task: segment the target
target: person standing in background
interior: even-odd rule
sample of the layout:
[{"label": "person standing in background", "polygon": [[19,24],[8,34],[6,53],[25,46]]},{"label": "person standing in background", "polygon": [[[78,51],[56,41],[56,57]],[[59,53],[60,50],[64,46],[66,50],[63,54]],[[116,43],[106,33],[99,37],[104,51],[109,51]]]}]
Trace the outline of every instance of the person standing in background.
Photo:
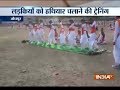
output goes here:
[{"label": "person standing in background", "polygon": [[80,43],[81,33],[81,27],[78,27],[77,35],[76,39],[76,43],[79,44]]},{"label": "person standing in background", "polygon": [[101,44],[105,44],[106,43],[105,40],[105,33],[103,28],[101,28],[101,30],[98,36],[98,40],[97,38],[98,42],[96,43]]},{"label": "person standing in background", "polygon": [[109,28],[111,31],[115,29],[114,28],[112,24],[111,25],[110,23]]},{"label": "person standing in background", "polygon": [[56,29],[57,28],[54,29],[55,33],[55,44],[59,43],[58,42],[58,33]]}]

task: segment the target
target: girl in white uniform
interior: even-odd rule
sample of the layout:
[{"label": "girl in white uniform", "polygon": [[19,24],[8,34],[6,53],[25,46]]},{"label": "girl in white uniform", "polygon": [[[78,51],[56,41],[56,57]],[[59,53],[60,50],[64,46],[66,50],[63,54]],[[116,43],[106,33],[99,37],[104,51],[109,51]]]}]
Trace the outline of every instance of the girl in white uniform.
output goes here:
[{"label": "girl in white uniform", "polygon": [[38,32],[38,39],[40,42],[44,42],[44,26],[42,20],[38,27],[39,28],[37,32]]},{"label": "girl in white uniform", "polygon": [[50,29],[48,37],[48,42],[50,46],[52,43],[56,43],[55,36],[55,27],[54,27],[52,22],[48,22],[50,23]]},{"label": "girl in white uniform", "polygon": [[64,45],[62,44],[66,44],[66,39],[65,32],[62,22],[60,20],[60,38],[59,36],[60,44]]},{"label": "girl in white uniform", "polygon": [[68,35],[68,43],[70,46],[74,46],[77,45],[76,42],[76,36],[77,36],[75,32],[75,30],[74,21],[72,20],[70,20],[70,24],[71,24],[69,27],[69,31],[67,37]]},{"label": "girl in white uniform", "polygon": [[30,43],[32,41],[34,41],[34,37],[33,26],[34,25],[30,24],[28,25],[29,35],[29,39]]},{"label": "girl in white uniform", "polygon": [[40,38],[39,29],[39,24],[35,24],[35,38],[36,40],[34,41],[40,42]]},{"label": "girl in white uniform", "polygon": [[90,33],[89,44],[89,48],[92,49],[98,49],[97,41],[96,28],[96,21],[92,21],[94,20],[90,21],[93,23],[91,24],[90,25]]},{"label": "girl in white uniform", "polygon": [[36,25],[35,23],[33,31],[34,37],[34,41],[39,41],[38,36],[38,32],[39,28],[37,23]]},{"label": "girl in white uniform", "polygon": [[88,35],[87,30],[87,25],[84,20],[81,20],[82,24],[81,29],[81,33],[80,44],[82,48],[84,48],[88,47],[88,37],[87,33]]}]

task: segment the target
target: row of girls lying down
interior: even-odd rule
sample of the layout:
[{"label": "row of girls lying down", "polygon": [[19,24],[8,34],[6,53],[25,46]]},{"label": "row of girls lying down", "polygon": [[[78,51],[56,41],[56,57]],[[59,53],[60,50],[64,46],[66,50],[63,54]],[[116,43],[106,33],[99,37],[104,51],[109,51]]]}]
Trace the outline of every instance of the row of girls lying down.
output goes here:
[{"label": "row of girls lying down", "polygon": [[29,41],[45,42],[48,42],[50,46],[53,42],[54,44],[58,44],[58,43],[62,45],[67,44],[71,46],[72,47],[78,45],[82,48],[98,49],[99,47],[98,48],[98,43],[104,43],[105,39],[104,41],[105,36],[103,28],[101,28],[101,32],[99,36],[97,36],[96,32],[97,28],[96,21],[92,20],[93,19],[87,20],[82,19],[81,21],[81,25],[79,27],[77,31],[77,34],[76,32],[76,28],[75,24],[73,20],[69,20],[70,24],[68,28],[68,32],[66,33],[64,26],[62,22],[63,21],[59,21],[60,30],[59,32],[60,32],[58,35],[58,30],[55,27],[52,21],[50,19],[49,24],[50,24],[49,31],[47,39],[47,41],[45,39],[45,28],[42,20],[41,19],[39,24],[31,24],[31,22],[28,26],[29,32]]}]

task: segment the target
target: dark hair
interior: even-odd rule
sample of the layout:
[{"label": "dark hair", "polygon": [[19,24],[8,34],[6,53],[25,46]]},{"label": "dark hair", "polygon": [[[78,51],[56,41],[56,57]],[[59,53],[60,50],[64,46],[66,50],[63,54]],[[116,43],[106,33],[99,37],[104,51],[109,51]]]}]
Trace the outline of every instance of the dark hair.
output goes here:
[{"label": "dark hair", "polygon": [[93,20],[93,18],[89,18],[89,20]]},{"label": "dark hair", "polygon": [[60,19],[59,22],[62,22]]},{"label": "dark hair", "polygon": [[43,22],[43,20],[40,20],[40,22]]},{"label": "dark hair", "polygon": [[115,16],[118,18],[120,18],[120,16]]},{"label": "dark hair", "polygon": [[49,24],[53,23],[51,19],[49,22]]},{"label": "dark hair", "polygon": [[98,31],[98,26],[96,26],[96,30]]},{"label": "dark hair", "polygon": [[105,29],[101,28],[102,31]]},{"label": "dark hair", "polygon": [[81,22],[85,22],[85,20],[83,19],[81,19]]},{"label": "dark hair", "polygon": [[55,27],[54,31],[57,31]]},{"label": "dark hair", "polygon": [[74,21],[73,20],[69,20],[70,24],[74,23]]},{"label": "dark hair", "polygon": [[89,18],[90,24],[93,22],[93,18]]}]

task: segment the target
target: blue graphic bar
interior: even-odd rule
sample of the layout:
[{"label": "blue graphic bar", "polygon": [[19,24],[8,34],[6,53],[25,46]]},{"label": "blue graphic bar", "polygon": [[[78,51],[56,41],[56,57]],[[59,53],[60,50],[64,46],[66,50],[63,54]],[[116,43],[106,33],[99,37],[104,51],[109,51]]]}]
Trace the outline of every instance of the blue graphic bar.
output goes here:
[{"label": "blue graphic bar", "polygon": [[0,22],[4,21],[5,22],[13,22],[11,21],[22,22],[23,20],[23,16],[0,16]]}]

